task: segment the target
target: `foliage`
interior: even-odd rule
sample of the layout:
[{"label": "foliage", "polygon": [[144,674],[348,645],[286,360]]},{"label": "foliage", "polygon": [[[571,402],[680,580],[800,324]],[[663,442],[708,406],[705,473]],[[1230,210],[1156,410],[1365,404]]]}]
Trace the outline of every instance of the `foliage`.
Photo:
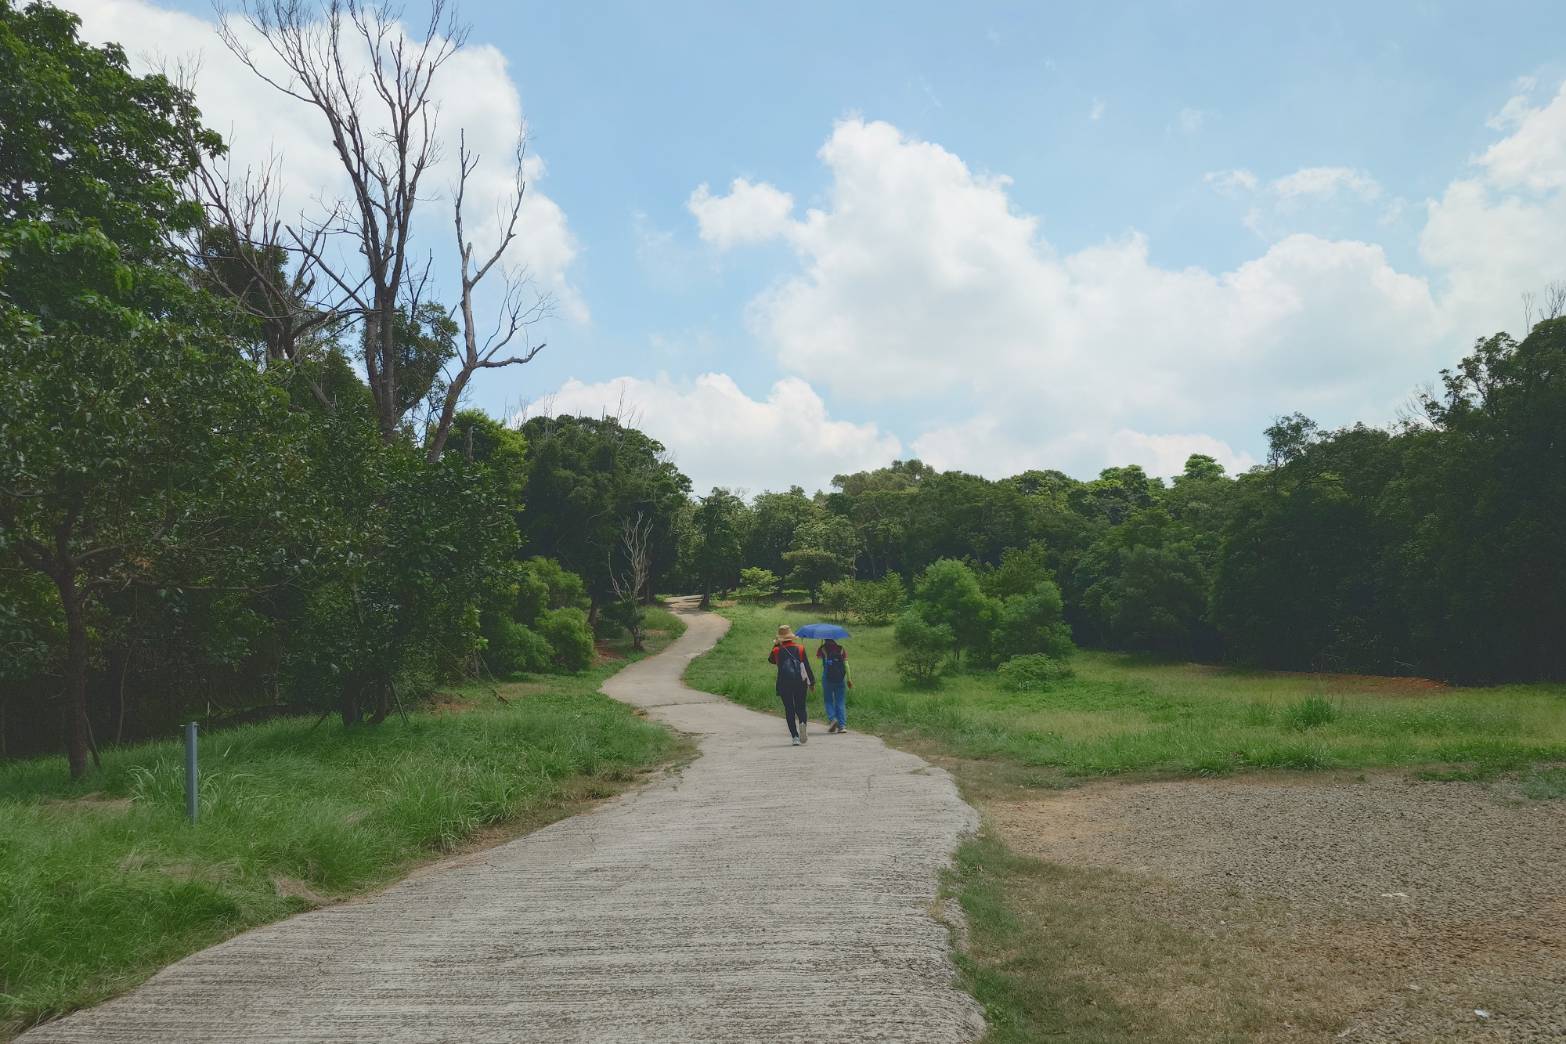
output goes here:
[{"label": "foliage", "polygon": [[952,636],[952,652],[960,660],[965,652],[971,652],[979,663],[985,662],[993,646],[995,628],[1000,616],[1001,604],[984,593],[973,570],[961,561],[943,559],[931,564],[915,585],[913,611],[930,623],[948,628]]},{"label": "foliage", "polygon": [[540,634],[550,647],[552,663],[559,669],[568,673],[584,671],[592,665],[596,657],[593,634],[584,611],[569,605],[545,611],[539,618],[536,625]]},{"label": "foliage", "polygon": [[889,572],[878,580],[857,580],[852,582],[848,592],[848,608],[858,621],[873,625],[886,625],[896,619],[903,609],[907,596],[903,580],[896,572]]},{"label": "foliage", "polygon": [[754,601],[769,597],[778,589],[779,579],[771,570],[758,567],[751,567],[740,570],[740,581],[739,594],[741,598]]},{"label": "foliage", "polygon": [[994,654],[1000,658],[1010,658],[1040,652],[1056,659],[1066,659],[1074,650],[1070,630],[1064,621],[1061,594],[1054,582],[1046,578],[1040,580],[1031,591],[1009,596],[1001,603],[993,637]]},{"label": "foliage", "polygon": [[1041,653],[1029,653],[1011,657],[998,667],[997,673],[1003,684],[1021,691],[1045,691],[1060,681],[1072,677],[1074,673],[1068,664],[1052,656]]},{"label": "foliage", "polygon": [[943,623],[934,623],[917,611],[910,610],[898,618],[895,631],[897,649],[896,664],[897,673],[905,684],[927,687],[935,684],[952,655],[956,642],[951,626]]},{"label": "foliage", "polygon": [[617,419],[562,416],[530,418],[521,428],[531,458],[522,499],[527,506],[519,519],[525,554],[557,559],[563,567],[582,576],[593,607],[602,607],[615,598],[611,574],[624,520],[642,517],[653,527],[650,554],[655,577],[674,567],[677,547],[674,523],[689,488],[689,481],[669,460],[663,446],[636,429],[624,427]]},{"label": "foliage", "polygon": [[700,499],[692,517],[692,532],[694,539],[689,553],[690,563],[688,571],[695,579],[703,597],[702,606],[710,605],[712,591],[729,591],[738,583],[744,562],[743,546],[749,521],[744,501],[726,489],[715,487],[707,497]]}]

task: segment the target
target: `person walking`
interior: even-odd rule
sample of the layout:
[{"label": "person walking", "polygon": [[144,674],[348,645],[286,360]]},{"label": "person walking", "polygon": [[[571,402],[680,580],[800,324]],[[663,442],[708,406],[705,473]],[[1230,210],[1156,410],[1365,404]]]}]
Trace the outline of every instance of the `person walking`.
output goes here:
[{"label": "person walking", "polygon": [[776,691],[785,706],[785,715],[794,746],[808,742],[807,717],[807,694],[817,682],[805,648],[788,625],[780,625],[768,660],[777,667]]},{"label": "person walking", "polygon": [[847,651],[834,639],[827,639],[817,648],[816,657],[822,661],[821,681],[825,713],[830,722],[828,733],[846,733],[846,689],[853,687],[848,671]]}]

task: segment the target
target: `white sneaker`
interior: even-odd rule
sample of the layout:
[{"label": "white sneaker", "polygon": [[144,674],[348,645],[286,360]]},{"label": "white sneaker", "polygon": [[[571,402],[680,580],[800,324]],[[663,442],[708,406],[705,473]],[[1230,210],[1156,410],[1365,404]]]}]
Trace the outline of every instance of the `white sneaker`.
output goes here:
[{"label": "white sneaker", "polygon": [[799,737],[796,736],[791,738],[791,745],[798,746],[802,743]]},{"label": "white sneaker", "polygon": [[798,724],[800,742],[804,743],[808,742],[808,726],[806,721],[800,720]]}]

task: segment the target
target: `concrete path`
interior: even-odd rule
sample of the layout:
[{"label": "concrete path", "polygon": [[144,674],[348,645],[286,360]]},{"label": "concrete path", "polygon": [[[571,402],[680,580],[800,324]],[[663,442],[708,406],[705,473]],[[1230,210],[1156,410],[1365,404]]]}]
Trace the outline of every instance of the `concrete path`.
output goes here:
[{"label": "concrete path", "polygon": [[439,865],[366,899],[329,907],[245,934],[173,965],[130,994],[25,1034],[27,1042],[582,1041],[969,1041],[983,1032],[976,1004],[954,986],[946,930],[932,918],[939,870],[975,817],[945,773],[864,735],[814,732],[807,746],[791,748],[783,722],[687,689],[679,681],[686,663],[712,646],[728,624],[714,615],[690,615],[688,632],[668,650],[616,674],[605,691],[678,729],[701,735],[701,756],[679,774],[512,842]]}]

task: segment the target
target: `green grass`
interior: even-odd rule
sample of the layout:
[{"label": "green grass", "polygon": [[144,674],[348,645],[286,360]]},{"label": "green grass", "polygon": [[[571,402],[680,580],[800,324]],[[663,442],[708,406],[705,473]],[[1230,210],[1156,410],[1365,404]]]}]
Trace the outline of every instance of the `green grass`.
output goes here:
[{"label": "green grass", "polygon": [[[0,1036],[127,989],[171,961],[242,931],[315,905],[304,890],[330,900],[394,881],[416,863],[469,842],[489,827],[514,833],[565,815],[583,800],[606,796],[685,749],[676,736],[595,691],[624,660],[616,660],[580,676],[543,678],[499,686],[509,702],[496,701],[489,686],[460,689],[434,706],[371,728],[346,731],[333,720],[287,719],[202,736],[201,821],[193,827],[183,819],[183,753],[176,741],[105,751],[103,770],[71,784],[61,757],[0,765]],[[684,624],[656,609],[649,653],[665,645]]]},{"label": "green grass", "polygon": [[[1484,688],[1445,688],[1414,680],[1231,670],[1110,653],[1083,652],[1072,659],[1075,675],[1038,694],[1007,690],[992,671],[949,676],[936,691],[905,688],[895,675],[891,628],[854,625],[850,647],[855,685],[848,698],[849,724],[889,737],[934,744],[940,752],[959,758],[991,759],[1083,777],[1129,774],[1221,775],[1239,770],[1449,766],[1488,775],[1566,760],[1566,685],[1520,685]],[[739,606],[722,610],[735,624],[713,652],[690,665],[689,684],[763,711],[780,711],[765,656],[778,623],[802,624],[814,618],[810,612],[776,607]]]}]

